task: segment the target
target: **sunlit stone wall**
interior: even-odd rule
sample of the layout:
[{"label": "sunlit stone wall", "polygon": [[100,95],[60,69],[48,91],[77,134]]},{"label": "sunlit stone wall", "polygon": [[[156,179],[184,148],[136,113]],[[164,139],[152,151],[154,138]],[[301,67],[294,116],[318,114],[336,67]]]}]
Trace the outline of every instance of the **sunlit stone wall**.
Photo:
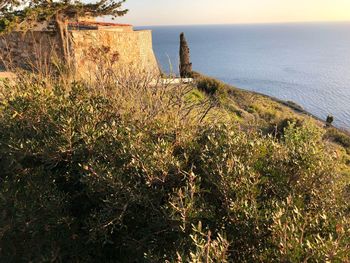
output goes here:
[{"label": "sunlit stone wall", "polygon": [[[86,27],[76,29],[73,27],[70,31],[70,51],[72,60],[76,70],[79,75],[84,77],[93,75],[104,63],[106,67],[112,67],[116,70],[136,69],[143,72],[147,72],[155,74],[159,74],[158,64],[153,51],[152,40],[152,33],[150,30],[134,31],[132,26],[100,26],[93,29]],[[0,37],[0,54],[2,63],[7,65],[19,67],[40,69],[45,67],[55,59],[58,60],[62,58],[62,51],[59,43],[59,38],[55,32],[51,31],[36,31],[27,33],[15,32]]]}]

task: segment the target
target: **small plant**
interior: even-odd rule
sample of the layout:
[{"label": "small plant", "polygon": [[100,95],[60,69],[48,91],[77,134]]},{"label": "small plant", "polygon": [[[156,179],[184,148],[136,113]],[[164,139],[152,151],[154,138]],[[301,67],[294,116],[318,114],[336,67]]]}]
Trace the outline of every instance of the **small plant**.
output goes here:
[{"label": "small plant", "polygon": [[332,126],[333,120],[334,122],[334,117],[332,115],[328,115],[326,119],[326,126],[328,127]]},{"label": "small plant", "polygon": [[94,72],[95,81],[102,84],[111,83],[109,82],[113,81],[113,76],[115,72],[115,64],[119,59],[119,52],[111,50],[111,47],[103,45],[104,46],[95,46],[97,47],[92,46],[85,52],[85,56],[91,63],[87,66],[91,72]]},{"label": "small plant", "polygon": [[[229,243],[223,235],[219,234],[215,238],[209,229],[206,233],[202,228],[202,224],[200,221],[197,226],[193,225],[192,230],[193,234],[191,234],[191,239],[195,246],[194,250],[190,252],[190,256],[186,260],[185,262],[198,263],[206,262],[209,263],[228,263],[229,251],[228,253],[229,247]],[[178,259],[178,263],[184,262],[185,261],[179,260]]]},{"label": "small plant", "polygon": [[223,85],[221,82],[213,78],[205,77],[201,77],[197,82],[197,88],[201,90],[210,95],[214,95]]},{"label": "small plant", "polygon": [[350,137],[347,131],[342,131],[335,128],[330,127],[327,131],[324,137],[327,139],[332,141],[342,146],[350,153]]}]

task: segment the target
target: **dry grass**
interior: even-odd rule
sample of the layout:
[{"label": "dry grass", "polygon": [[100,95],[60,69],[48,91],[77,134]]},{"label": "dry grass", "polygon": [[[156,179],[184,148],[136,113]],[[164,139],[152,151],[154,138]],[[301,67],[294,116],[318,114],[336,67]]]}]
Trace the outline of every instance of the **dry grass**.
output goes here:
[{"label": "dry grass", "polygon": [[16,74],[12,73],[13,72],[4,71],[2,72],[0,72],[0,79],[12,79],[16,77]]}]

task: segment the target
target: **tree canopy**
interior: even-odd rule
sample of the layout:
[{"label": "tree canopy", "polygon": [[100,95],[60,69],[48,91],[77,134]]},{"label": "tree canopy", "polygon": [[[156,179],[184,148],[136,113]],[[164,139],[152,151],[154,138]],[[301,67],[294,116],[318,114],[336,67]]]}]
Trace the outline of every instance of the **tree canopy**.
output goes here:
[{"label": "tree canopy", "polygon": [[180,75],[183,79],[184,78],[192,77],[192,64],[190,61],[190,50],[184,34],[185,33],[181,33],[180,36],[180,54],[179,52],[180,60],[180,69],[179,67]]}]

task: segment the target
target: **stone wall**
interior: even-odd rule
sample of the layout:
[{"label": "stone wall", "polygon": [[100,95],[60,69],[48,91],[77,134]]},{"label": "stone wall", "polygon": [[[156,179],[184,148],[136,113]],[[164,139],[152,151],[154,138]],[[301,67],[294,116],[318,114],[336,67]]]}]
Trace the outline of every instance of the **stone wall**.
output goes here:
[{"label": "stone wall", "polygon": [[[99,30],[93,31],[79,30],[71,31],[72,37],[72,48],[76,65],[76,67],[80,73],[85,75],[93,73],[100,65],[101,61],[95,57],[98,54],[100,58],[108,64],[113,64],[113,68],[117,70],[134,69],[150,73],[159,73],[158,65],[153,51],[152,42],[152,35],[151,31],[137,31],[121,32],[109,30]],[[117,61],[113,62],[115,54],[118,58]]]},{"label": "stone wall", "polygon": [[14,32],[0,37],[0,63],[2,67],[11,67],[34,68],[39,69],[50,63],[49,62],[53,56],[60,57],[62,53],[59,44],[58,36],[52,32],[44,31],[41,32],[37,31],[24,33],[22,32]]},{"label": "stone wall", "polygon": [[[113,69],[121,70],[130,69],[136,69],[145,72],[159,74],[158,64],[153,51],[152,42],[152,34],[150,30],[140,31],[134,31],[129,27],[124,27],[121,29],[117,27],[107,27],[96,30],[70,30],[71,40],[71,51],[74,64],[78,74],[83,77],[88,77],[94,74],[99,67],[101,63],[106,63],[106,66],[113,66]],[[22,67],[27,67],[40,64],[40,68],[49,62],[52,57],[61,57],[62,52],[59,45],[59,38],[54,32],[44,31],[37,31],[24,34],[19,32],[15,32],[1,37],[0,44],[0,55],[5,64],[10,64]]]}]

